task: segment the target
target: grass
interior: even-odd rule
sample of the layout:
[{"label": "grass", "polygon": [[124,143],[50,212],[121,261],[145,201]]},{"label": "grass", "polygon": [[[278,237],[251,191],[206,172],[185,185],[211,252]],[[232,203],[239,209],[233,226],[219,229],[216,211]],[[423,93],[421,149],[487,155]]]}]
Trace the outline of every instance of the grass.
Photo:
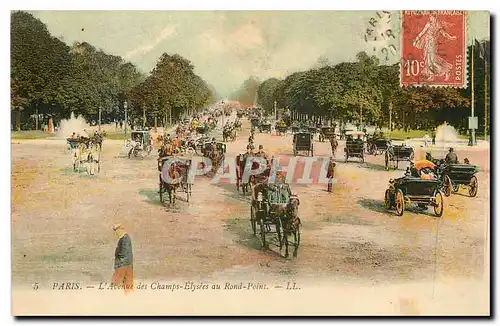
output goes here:
[{"label": "grass", "polygon": [[11,134],[11,139],[42,139],[47,138],[53,136],[53,134],[39,130],[23,130],[21,131],[12,131]]},{"label": "grass", "polygon": [[[405,140],[408,138],[423,138],[426,134],[430,137],[432,137],[432,133],[431,131],[421,130],[409,130],[407,133],[406,131],[397,129],[399,130],[393,130],[390,134],[390,138],[394,140]],[[467,135],[458,134],[458,138],[463,139],[468,139]],[[389,135],[388,133],[387,136]]]},{"label": "grass", "polygon": [[[125,135],[123,131],[119,132],[107,132],[105,138],[105,139],[118,140],[126,140]],[[131,137],[130,136],[130,132],[127,133],[127,138]]]}]

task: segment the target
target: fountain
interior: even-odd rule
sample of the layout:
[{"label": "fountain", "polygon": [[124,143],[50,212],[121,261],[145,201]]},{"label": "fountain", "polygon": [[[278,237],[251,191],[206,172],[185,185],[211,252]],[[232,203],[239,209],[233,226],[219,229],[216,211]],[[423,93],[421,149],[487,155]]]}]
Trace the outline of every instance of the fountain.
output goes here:
[{"label": "fountain", "polygon": [[82,116],[75,117],[74,113],[72,111],[70,119],[65,119],[61,120],[59,128],[57,132],[57,137],[67,138],[71,136],[73,132],[82,136],[86,136],[85,130],[90,133],[90,126]]},{"label": "fountain", "polygon": [[457,132],[453,126],[447,124],[447,122],[444,122],[444,123],[437,127],[436,132],[435,139],[436,145],[440,144],[444,145],[449,144],[456,144],[461,142],[461,141],[458,136]]}]

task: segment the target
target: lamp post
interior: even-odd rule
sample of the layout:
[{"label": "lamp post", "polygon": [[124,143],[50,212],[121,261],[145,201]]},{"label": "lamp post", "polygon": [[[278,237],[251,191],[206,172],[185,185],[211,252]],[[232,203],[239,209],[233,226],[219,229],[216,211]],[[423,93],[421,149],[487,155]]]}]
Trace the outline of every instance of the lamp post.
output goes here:
[{"label": "lamp post", "polygon": [[125,130],[124,128],[125,134],[125,138],[127,134],[127,126],[128,122],[127,109],[128,108],[127,101],[124,101],[125,118]]},{"label": "lamp post", "polygon": [[224,123],[225,111],[225,104],[224,106],[225,102],[223,100],[222,103],[222,127],[224,127]]},{"label": "lamp post", "polygon": [[103,107],[99,106],[98,117],[98,129],[100,133],[101,130],[101,114],[102,108]]}]

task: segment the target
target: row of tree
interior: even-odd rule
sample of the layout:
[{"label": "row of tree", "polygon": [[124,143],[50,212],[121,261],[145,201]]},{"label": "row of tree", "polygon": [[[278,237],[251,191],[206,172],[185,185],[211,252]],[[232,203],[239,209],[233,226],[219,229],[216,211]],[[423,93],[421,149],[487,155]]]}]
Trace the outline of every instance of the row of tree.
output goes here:
[{"label": "row of tree", "polygon": [[[275,104],[279,108],[289,108],[296,117],[306,115],[338,120],[342,123],[366,124],[402,129],[427,129],[432,128],[446,121],[463,132],[467,131],[471,100],[471,87],[462,89],[443,87],[399,87],[399,64],[387,66],[379,64],[379,60],[374,56],[369,56],[364,52],[359,52],[356,62],[344,62],[334,65],[322,59],[313,69],[294,73],[281,80],[270,78],[261,83],[254,77],[249,78],[238,91],[232,95],[233,99],[244,97],[246,105],[252,103],[256,100],[269,114],[273,114]],[[474,85],[476,114],[479,118],[480,130],[484,130],[484,125],[489,123],[489,108],[485,109],[485,100],[489,105],[489,95],[485,96],[485,88],[489,89],[489,74],[484,65],[488,63],[489,41],[475,46]],[[473,49],[469,48],[470,57]]]},{"label": "row of tree", "polygon": [[215,91],[194,73],[192,63],[178,55],[163,54],[159,60],[157,65],[148,76],[142,73],[131,63],[118,56],[107,54],[85,42],[68,46],[61,39],[51,36],[45,24],[28,13],[19,11],[11,13],[11,100],[12,124],[16,130],[41,128],[36,117],[40,117],[46,122],[49,117],[56,121],[70,117],[71,113],[85,117],[87,121],[96,122],[101,118],[102,123],[125,120],[125,103],[128,104],[129,121],[139,125],[145,117],[150,126],[155,116],[161,117],[159,124],[165,123],[165,116],[169,115],[169,120],[176,120],[184,111],[201,108],[213,100]]}]

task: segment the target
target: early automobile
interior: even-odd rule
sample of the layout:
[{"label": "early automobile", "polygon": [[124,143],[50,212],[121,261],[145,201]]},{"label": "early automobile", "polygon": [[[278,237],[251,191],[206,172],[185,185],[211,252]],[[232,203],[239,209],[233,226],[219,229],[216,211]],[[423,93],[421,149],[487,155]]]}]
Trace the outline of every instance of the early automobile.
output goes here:
[{"label": "early automobile", "polygon": [[399,178],[390,180],[388,189],[385,191],[384,206],[388,209],[395,208],[397,215],[402,216],[406,208],[411,204],[416,204],[421,209],[426,209],[433,206],[434,213],[439,217],[443,215],[443,195],[441,190],[442,184],[438,177],[433,174],[433,165],[430,161],[430,165],[422,164],[418,167],[412,166],[410,172]]},{"label": "early automobile", "polygon": [[476,197],[478,190],[478,182],[476,174],[478,170],[477,166],[468,164],[444,164],[439,167],[440,176],[443,182],[443,188],[445,196],[449,196],[453,193],[457,193],[461,187],[466,189],[470,197]]}]

